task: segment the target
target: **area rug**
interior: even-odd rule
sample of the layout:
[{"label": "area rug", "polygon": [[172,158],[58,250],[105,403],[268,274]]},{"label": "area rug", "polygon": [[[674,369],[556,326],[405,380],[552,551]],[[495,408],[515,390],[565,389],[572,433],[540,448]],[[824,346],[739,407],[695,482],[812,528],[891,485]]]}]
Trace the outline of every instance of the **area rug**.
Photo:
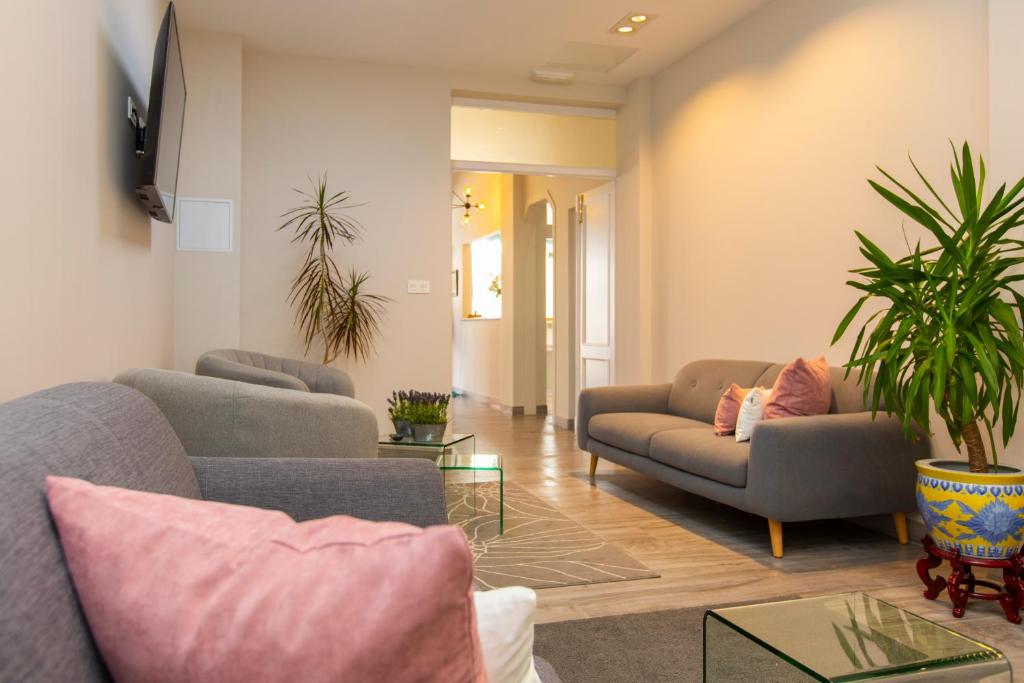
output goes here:
[{"label": "area rug", "polygon": [[505,535],[498,535],[498,482],[474,484],[447,484],[446,491],[449,519],[464,530],[471,546],[476,584],[481,590],[521,584],[538,590],[542,588],[655,578],[659,575],[613,544],[586,529],[516,484],[505,483]]},{"label": "area rug", "polygon": [[[547,660],[565,683],[608,683],[624,681],[665,682],[700,682],[703,676],[703,616],[708,607],[722,607],[727,605],[714,605],[542,624],[535,626],[534,654]],[[738,669],[746,672],[742,680],[755,681],[778,680],[769,671],[759,671],[750,660],[737,662]],[[790,599],[797,596],[782,596],[771,600]]]}]

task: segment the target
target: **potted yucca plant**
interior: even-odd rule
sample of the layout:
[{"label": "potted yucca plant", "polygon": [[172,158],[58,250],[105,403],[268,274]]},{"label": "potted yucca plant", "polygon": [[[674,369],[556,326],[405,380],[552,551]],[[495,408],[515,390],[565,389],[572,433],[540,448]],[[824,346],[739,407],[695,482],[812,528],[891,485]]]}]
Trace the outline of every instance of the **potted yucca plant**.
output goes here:
[{"label": "potted yucca plant", "polygon": [[[923,187],[917,193],[880,168],[888,186],[869,180],[876,192],[929,235],[930,246],[907,242],[908,253],[894,259],[862,233],[856,233],[868,266],[851,271],[858,277],[847,284],[864,293],[839,323],[832,344],[840,339],[865,306],[874,303],[859,330],[846,368],[859,371],[866,403],[875,414],[880,410],[901,417],[908,438],[915,438],[914,424],[929,434],[932,412],[943,422],[956,448],[966,447],[967,462],[945,458],[918,461],[917,497],[919,509],[933,541],[941,548],[972,557],[1005,558],[1021,548],[1024,525],[1024,474],[1017,468],[998,464],[997,441],[1005,447],[1015,432],[1024,377],[1024,337],[1021,324],[1024,299],[1017,289],[1024,257],[1024,242],[1015,230],[1024,224],[1024,178],[1009,188],[1004,184],[985,197],[986,168],[980,156],[977,165],[966,142],[959,156],[954,146],[950,173],[955,200],[945,201],[911,159],[911,164]],[[986,455],[986,439],[991,447],[992,463]]]},{"label": "potted yucca plant", "polygon": [[368,274],[353,267],[343,274],[334,261],[333,250],[336,243],[352,243],[361,236],[362,229],[359,223],[344,212],[355,206],[347,192],[328,193],[325,173],[316,180],[310,179],[312,192],[295,191],[303,197],[302,204],[282,214],[286,221],[277,230],[293,229],[293,242],[307,246],[302,267],[292,282],[289,300],[296,308],[295,319],[302,332],[306,354],[319,339],[323,347],[322,364],[327,365],[341,355],[364,360],[370,356],[385,315],[385,305],[392,299],[367,291]]}]

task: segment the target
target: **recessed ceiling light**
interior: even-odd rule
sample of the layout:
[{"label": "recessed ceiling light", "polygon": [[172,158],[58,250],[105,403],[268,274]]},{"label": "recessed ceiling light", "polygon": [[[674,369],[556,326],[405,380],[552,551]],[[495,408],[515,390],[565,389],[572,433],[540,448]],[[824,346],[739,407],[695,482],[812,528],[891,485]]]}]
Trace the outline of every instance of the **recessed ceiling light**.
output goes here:
[{"label": "recessed ceiling light", "polygon": [[625,15],[610,28],[608,32],[624,35],[631,35],[647,27],[650,23],[656,19],[656,16],[646,12],[634,11]]}]

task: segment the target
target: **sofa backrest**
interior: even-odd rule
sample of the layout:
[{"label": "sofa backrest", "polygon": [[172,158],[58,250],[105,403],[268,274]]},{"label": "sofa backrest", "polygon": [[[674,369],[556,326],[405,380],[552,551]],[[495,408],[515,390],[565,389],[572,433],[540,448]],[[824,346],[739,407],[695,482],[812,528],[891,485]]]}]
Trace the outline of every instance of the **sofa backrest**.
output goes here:
[{"label": "sofa backrest", "polygon": [[236,349],[219,349],[204,353],[197,361],[195,374],[210,376],[268,386],[355,397],[354,386],[350,376],[339,369],[299,359],[286,358]]},{"label": "sofa backrest", "polygon": [[171,425],[188,454],[195,457],[377,457],[379,429],[374,410],[355,399],[339,395],[292,391],[249,383],[159,369],[128,369],[112,380],[141,392],[154,401]]},{"label": "sofa backrest", "polygon": [[[722,394],[733,382],[745,388],[758,386],[770,388],[786,364],[758,361],[708,359],[692,362],[680,369],[675,378],[669,397],[669,412],[676,415],[711,423]],[[857,375],[852,373],[849,379],[844,379],[845,368],[831,367],[832,389],[832,400],[829,413],[849,413],[864,411],[862,388],[856,381]]]},{"label": "sofa backrest", "polygon": [[45,498],[45,477],[49,474],[81,478],[95,483],[196,498],[201,494],[191,465],[173,430],[150,399],[127,387],[104,383],[75,383],[49,389],[0,405],[0,681],[109,681],[109,676],[97,652],[77,602]]}]

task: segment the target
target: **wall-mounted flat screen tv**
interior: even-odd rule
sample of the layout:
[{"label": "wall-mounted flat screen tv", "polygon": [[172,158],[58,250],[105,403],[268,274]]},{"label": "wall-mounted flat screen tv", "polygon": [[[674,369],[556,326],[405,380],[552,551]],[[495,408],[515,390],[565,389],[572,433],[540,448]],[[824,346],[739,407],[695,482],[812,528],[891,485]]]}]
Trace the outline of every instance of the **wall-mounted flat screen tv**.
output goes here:
[{"label": "wall-mounted flat screen tv", "polygon": [[170,3],[163,19],[155,47],[148,111],[141,160],[140,176],[136,192],[151,217],[167,223],[173,222],[178,180],[179,164],[186,100],[186,88],[174,4]]}]

